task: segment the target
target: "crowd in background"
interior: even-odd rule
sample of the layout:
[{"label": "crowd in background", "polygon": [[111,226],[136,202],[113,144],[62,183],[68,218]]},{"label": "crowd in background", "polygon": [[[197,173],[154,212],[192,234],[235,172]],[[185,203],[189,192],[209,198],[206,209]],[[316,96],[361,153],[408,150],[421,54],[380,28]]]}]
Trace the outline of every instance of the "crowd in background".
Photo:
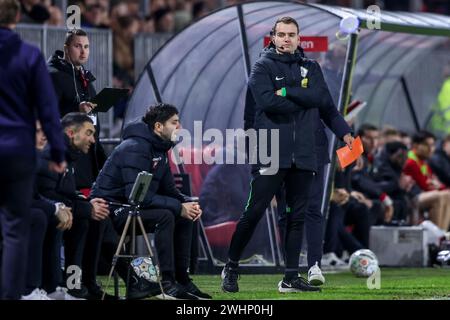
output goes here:
[{"label": "crowd in background", "polygon": [[[113,86],[118,87],[133,89],[136,77],[134,67],[134,38],[138,33],[157,34],[161,33],[173,34],[178,32],[188,25],[215,10],[225,6],[247,2],[242,0],[127,0],[69,0],[67,5],[78,5],[81,10],[81,28],[110,28],[113,33]],[[61,9],[51,0],[21,0],[22,6],[22,23],[43,23],[54,26],[64,26],[65,16]],[[450,15],[450,2],[441,0],[422,0],[418,1],[408,0],[397,1],[389,0],[380,1],[372,0],[364,0],[357,3],[364,8],[375,4],[386,10],[417,11],[425,11]],[[348,0],[319,0],[306,2],[351,7],[355,7],[356,1]],[[115,118],[123,118],[125,107],[115,109]]]},{"label": "crowd in background", "polygon": [[375,225],[392,225],[396,226],[417,225],[428,219],[446,233],[450,226],[450,134],[440,141],[431,133],[427,131],[416,132],[411,135],[388,126],[380,129],[370,124],[361,124],[356,133],[361,137],[364,148],[364,154],[356,163],[344,169],[337,167],[331,200],[324,246],[324,265],[331,264],[346,265],[340,258],[345,250],[350,253],[363,248],[369,248],[369,236],[370,228]]}]

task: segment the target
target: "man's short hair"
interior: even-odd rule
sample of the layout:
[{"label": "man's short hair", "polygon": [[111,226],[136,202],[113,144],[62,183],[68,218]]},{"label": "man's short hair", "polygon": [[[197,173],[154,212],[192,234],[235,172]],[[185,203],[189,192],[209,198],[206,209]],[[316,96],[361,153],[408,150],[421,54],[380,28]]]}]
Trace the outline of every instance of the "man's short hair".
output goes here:
[{"label": "man's short hair", "polygon": [[16,17],[18,13],[19,11],[20,13],[20,2],[17,0],[0,0],[0,26],[6,26],[10,24],[14,24],[16,21]]},{"label": "man's short hair", "polygon": [[422,144],[426,143],[426,140],[430,138],[436,140],[436,139],[435,135],[428,131],[424,130],[423,130],[414,134],[412,138],[412,143],[417,144]]},{"label": "man's short hair", "polygon": [[407,150],[407,146],[401,142],[397,141],[393,141],[395,142],[390,142],[385,144],[385,149],[388,155],[392,155],[394,154],[399,150]]},{"label": "man's short hair", "polygon": [[448,134],[444,137],[443,141],[446,142],[450,142],[450,134]]},{"label": "man's short hair", "polygon": [[391,126],[385,126],[382,130],[381,134],[385,137],[390,136],[400,136],[400,134],[398,130]]},{"label": "man's short hair", "polygon": [[378,129],[377,127],[371,124],[365,123],[366,124],[362,124],[358,129],[357,134],[359,136],[364,136],[366,133],[366,131],[377,131]]},{"label": "man's short hair", "polygon": [[61,123],[64,130],[65,129],[69,127],[74,127],[74,130],[77,131],[82,127],[85,122],[89,122],[93,124],[93,121],[87,114],[79,112],[72,112],[67,114],[61,119]]},{"label": "man's short hair", "polygon": [[86,32],[84,30],[80,29],[73,29],[71,30],[70,30],[66,33],[65,38],[64,44],[68,46],[69,45],[70,45],[74,38],[74,37],[79,36],[88,36]]},{"label": "man's short hair", "polygon": [[162,103],[158,103],[158,104],[150,106],[145,114],[142,119],[145,123],[149,125],[151,129],[154,129],[155,124],[158,122],[163,124],[167,121],[173,116],[179,113],[176,107],[170,104]]},{"label": "man's short hair", "polygon": [[283,17],[282,17],[278,19],[277,19],[272,29],[270,34],[273,36],[275,35],[276,31],[276,27],[278,23],[290,24],[294,24],[297,28],[297,32],[299,33],[299,26],[297,22],[294,18],[287,16]]}]

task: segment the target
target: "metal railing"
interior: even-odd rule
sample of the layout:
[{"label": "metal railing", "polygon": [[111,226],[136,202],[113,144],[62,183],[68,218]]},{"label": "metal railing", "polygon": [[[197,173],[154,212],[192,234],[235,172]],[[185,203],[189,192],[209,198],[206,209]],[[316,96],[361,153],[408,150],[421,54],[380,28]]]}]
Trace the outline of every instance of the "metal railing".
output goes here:
[{"label": "metal railing", "polygon": [[134,39],[134,66],[135,80],[137,81],[140,75],[149,61],[158,50],[172,37],[172,33],[161,33],[157,34],[141,34],[137,35]]}]

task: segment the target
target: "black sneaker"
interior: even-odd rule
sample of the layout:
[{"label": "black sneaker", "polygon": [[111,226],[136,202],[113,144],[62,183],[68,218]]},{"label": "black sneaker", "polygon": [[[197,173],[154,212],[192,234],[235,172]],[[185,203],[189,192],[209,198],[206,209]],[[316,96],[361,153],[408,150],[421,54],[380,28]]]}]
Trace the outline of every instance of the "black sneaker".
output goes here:
[{"label": "black sneaker", "polygon": [[239,291],[238,285],[238,281],[239,275],[237,269],[233,269],[231,268],[227,265],[225,265],[224,269],[223,269],[221,274],[222,282],[222,290],[225,292],[234,293]]},{"label": "black sneaker", "polygon": [[198,298],[192,295],[187,293],[183,287],[179,284],[175,282],[169,281],[163,281],[162,283],[164,294],[164,296],[162,293],[156,296],[156,298],[167,300],[198,300]]},{"label": "black sneaker", "polygon": [[213,297],[208,294],[201,291],[200,290],[191,280],[189,283],[183,286],[184,289],[187,293],[188,294],[200,300],[208,300],[213,299],[211,298]]},{"label": "black sneaker", "polygon": [[82,284],[81,283],[80,289],[68,289],[67,292],[70,295],[76,298],[81,299],[87,299],[89,294],[88,289]]},{"label": "black sneaker", "polygon": [[160,294],[161,294],[161,290],[159,284],[160,283],[151,282],[143,278],[139,277],[135,275],[131,275],[128,295],[128,299],[133,300],[142,299]]},{"label": "black sneaker", "polygon": [[305,279],[301,277],[297,277],[289,281],[284,279],[278,283],[278,291],[281,293],[303,292],[316,291],[321,291],[320,287],[313,286]]},{"label": "black sneaker", "polygon": [[108,294],[109,293],[105,293],[104,292],[99,285],[95,286],[89,287],[87,289],[88,293],[85,298],[88,300],[101,300],[103,299],[103,295],[105,294],[104,300],[119,300],[116,296]]}]

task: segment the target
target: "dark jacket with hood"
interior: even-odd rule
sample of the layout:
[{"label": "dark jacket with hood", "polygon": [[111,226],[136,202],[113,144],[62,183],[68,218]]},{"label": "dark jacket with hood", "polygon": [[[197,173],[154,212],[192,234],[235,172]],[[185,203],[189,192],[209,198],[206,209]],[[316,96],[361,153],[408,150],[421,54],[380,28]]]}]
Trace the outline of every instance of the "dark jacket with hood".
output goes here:
[{"label": "dark jacket with hood", "polygon": [[377,183],[377,186],[384,192],[394,199],[398,199],[404,197],[407,193],[399,187],[399,182],[402,172],[402,168],[395,164],[390,161],[389,154],[384,148],[380,153],[380,154],[375,157],[373,169],[373,175],[374,179]]},{"label": "dark jacket with hood", "polygon": [[82,198],[76,187],[75,172],[74,165],[78,158],[82,153],[82,152],[73,148],[70,144],[69,138],[65,135],[65,141],[67,148],[66,157],[67,163],[67,167],[64,173],[59,174],[49,170],[48,165],[49,156],[48,149],[44,149],[42,160],[39,165],[36,180],[37,188],[37,192],[46,198],[58,202],[62,202],[67,206],[72,208],[72,212],[75,218],[84,218],[89,219],[91,215],[92,205],[87,200]]},{"label": "dark jacket with hood", "polygon": [[[274,46],[270,45],[263,50],[260,57],[253,67],[249,80],[249,86],[252,96],[246,99],[246,108],[244,118],[246,128],[252,127],[256,129],[278,129],[280,136],[279,152],[280,158],[280,168],[290,168],[293,162],[299,168],[314,171],[318,171],[318,166],[329,162],[328,151],[328,142],[321,119],[340,138],[352,131],[334,105],[319,64],[315,61],[304,58],[302,52],[298,50],[293,54],[278,54]],[[274,93],[284,87],[286,91],[286,97],[278,96]],[[303,78],[307,78],[308,83],[306,89],[300,85]],[[251,97],[255,102],[254,114],[247,105],[251,105]]]},{"label": "dark jacket with hood", "polygon": [[63,133],[58,114],[57,103],[54,90],[41,52],[35,47],[22,41],[16,33],[9,29],[0,27],[0,157],[27,157],[32,161],[35,157],[36,150],[35,145],[35,121],[39,119],[51,147],[50,154],[53,161],[61,163],[64,159],[64,150]]},{"label": "dark jacket with hood", "polygon": [[442,143],[440,145],[432,156],[429,161],[429,165],[440,181],[448,187],[450,187],[450,158],[445,152],[442,147]]},{"label": "dark jacket with hood", "polygon": [[[79,103],[83,101],[89,101],[97,94],[93,85],[95,78],[90,71],[83,69],[79,70],[63,59],[63,51],[57,50],[50,58],[48,62],[48,66],[58,100],[61,117],[71,112],[79,112]],[[90,188],[103,165],[106,160],[106,155],[99,141],[100,126],[97,120],[95,137],[96,142],[94,147],[90,149],[88,154],[80,156],[75,164],[75,168],[77,173],[76,182],[78,189],[86,188]],[[82,81],[81,74],[83,71],[86,82]]]},{"label": "dark jacket with hood", "polygon": [[124,130],[123,140],[114,150],[108,158],[93,187],[91,196],[103,198],[107,200],[116,202],[127,203],[130,194],[136,178],[139,172],[145,171],[154,174],[149,188],[141,207],[145,208],[160,208],[170,210],[174,215],[179,216],[182,208],[181,203],[185,201],[185,198],[176,187],[174,181],[169,165],[167,153],[173,146],[172,141],[165,141],[154,133],[147,124],[140,120],[130,123]]}]

